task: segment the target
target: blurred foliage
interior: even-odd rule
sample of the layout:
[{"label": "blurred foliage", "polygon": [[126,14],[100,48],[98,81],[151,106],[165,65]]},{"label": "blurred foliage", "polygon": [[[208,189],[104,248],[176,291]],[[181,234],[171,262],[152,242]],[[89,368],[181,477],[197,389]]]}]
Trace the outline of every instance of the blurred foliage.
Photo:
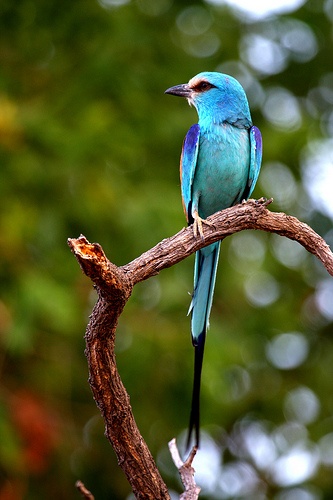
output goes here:
[{"label": "blurred foliage", "polygon": [[[121,266],[162,239],[175,233],[185,224],[180,200],[178,165],[182,139],[197,115],[184,102],[162,94],[167,87],[183,82],[204,69],[230,73],[242,82],[249,97],[254,121],[261,129],[264,141],[264,163],[255,196],[274,196],[273,209],[293,214],[310,224],[329,242],[333,242],[332,165],[333,105],[332,37],[333,4],[331,0],[290,1],[285,9],[255,15],[255,8],[235,8],[231,1],[113,0],[18,0],[0,1],[0,195],[2,206],[0,218],[1,287],[0,302],[0,500],[75,498],[74,482],[80,478],[99,500],[130,498],[130,489],[103,434],[103,424],[88,387],[83,333],[96,296],[89,281],[82,275],[65,241],[82,233],[90,240],[100,242],[111,260]],[[203,441],[195,466],[203,498],[232,498],[290,500],[321,500],[333,498],[333,283],[323,267],[296,244],[267,233],[244,232],[224,241],[203,371],[202,406]],[[152,451],[171,490],[180,491],[179,481],[166,449],[169,438],[184,435],[189,415],[193,356],[187,314],[192,284],[193,257],[136,287],[120,321],[117,342],[119,369],[130,395],[137,422]]]}]

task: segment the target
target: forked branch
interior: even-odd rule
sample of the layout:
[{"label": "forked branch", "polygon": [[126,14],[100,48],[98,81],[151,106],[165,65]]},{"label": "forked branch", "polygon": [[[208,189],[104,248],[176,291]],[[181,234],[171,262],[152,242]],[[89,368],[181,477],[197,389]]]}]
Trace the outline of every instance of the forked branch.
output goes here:
[{"label": "forked branch", "polygon": [[[209,225],[203,224],[203,238],[194,238],[192,226],[185,228],[172,237],[163,240],[154,247],[126,265],[118,267],[108,261],[100,245],[89,243],[84,236],[68,240],[68,244],[75,255],[83,271],[93,281],[98,294],[98,300],[92,312],[85,336],[86,342],[86,352],[89,368],[89,381],[95,401],[103,416],[106,428],[106,434],[116,453],[119,464],[125,473],[137,499],[166,499],[170,498],[165,484],[162,479],[151,454],[135,423],[128,395],[117,370],[114,349],[116,328],[118,320],[135,284],[151,277],[181,261],[202,247],[246,229],[254,229],[278,234],[298,242],[307,250],[318,258],[330,274],[333,275],[333,254],[324,240],[308,226],[294,217],[281,213],[270,212],[266,207],[271,201],[262,199],[258,201],[251,200],[217,213],[208,218]],[[184,492],[182,498],[190,499]]]}]

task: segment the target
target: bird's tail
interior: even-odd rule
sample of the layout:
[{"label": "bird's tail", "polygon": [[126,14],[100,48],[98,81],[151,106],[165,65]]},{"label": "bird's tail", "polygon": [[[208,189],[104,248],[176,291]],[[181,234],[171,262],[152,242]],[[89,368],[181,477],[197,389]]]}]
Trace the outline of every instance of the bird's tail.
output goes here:
[{"label": "bird's tail", "polygon": [[196,253],[194,279],[194,289],[193,296],[189,312],[192,314],[191,323],[191,327],[192,341],[195,349],[194,372],[194,377],[191,409],[187,448],[189,448],[193,430],[195,430],[195,444],[199,447],[200,398],[201,375],[203,360],[206,332],[209,325],[209,319],[212,303],[215,284],[218,261],[220,246],[220,241],[202,249]]}]

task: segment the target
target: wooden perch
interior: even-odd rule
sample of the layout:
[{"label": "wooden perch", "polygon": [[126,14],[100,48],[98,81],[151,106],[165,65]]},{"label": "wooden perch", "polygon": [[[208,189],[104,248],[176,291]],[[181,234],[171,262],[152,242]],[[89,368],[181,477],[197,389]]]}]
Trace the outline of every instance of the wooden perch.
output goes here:
[{"label": "wooden perch", "polygon": [[[262,199],[258,201],[251,200],[217,213],[207,218],[211,225],[203,224],[203,238],[194,238],[192,226],[183,229],[175,235],[162,241],[133,261],[121,267],[117,267],[108,260],[99,244],[90,244],[84,236],[74,239],[69,239],[68,243],[83,271],[93,281],[98,294],[98,300],[92,312],[85,336],[86,344],[86,352],[89,368],[89,381],[95,401],[101,412],[105,422],[107,436],[115,451],[120,466],[126,475],[136,498],[157,500],[170,498],[165,484],[162,479],[151,454],[136,425],[130,404],[129,397],[123,385],[117,369],[114,350],[116,329],[119,318],[135,284],[158,274],[161,270],[172,266],[201,248],[237,232],[247,229],[254,229],[275,233],[296,241],[321,261],[329,273],[333,276],[333,254],[324,240],[307,225],[295,218],[282,213],[269,212],[267,205],[273,200]],[[190,496],[181,496],[188,500]]]}]

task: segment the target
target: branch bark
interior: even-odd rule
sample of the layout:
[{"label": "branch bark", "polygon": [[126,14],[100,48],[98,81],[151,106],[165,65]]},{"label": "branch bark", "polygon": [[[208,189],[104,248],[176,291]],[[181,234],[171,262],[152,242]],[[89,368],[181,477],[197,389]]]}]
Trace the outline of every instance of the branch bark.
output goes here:
[{"label": "branch bark", "polygon": [[308,226],[294,217],[281,213],[270,212],[266,207],[272,200],[251,200],[212,215],[203,226],[203,238],[194,238],[192,226],[183,229],[175,235],[163,240],[154,247],[131,262],[121,267],[117,267],[108,260],[99,244],[90,244],[83,235],[76,239],[69,239],[68,243],[83,271],[93,282],[98,294],[98,299],[90,318],[85,337],[86,343],[86,353],[89,369],[89,381],[95,401],[101,412],[105,422],[106,434],[116,453],[119,465],[125,473],[136,498],[157,500],[170,498],[165,484],[162,479],[151,454],[136,425],[130,404],[130,400],[117,369],[114,350],[116,329],[119,318],[135,284],[157,274],[163,269],[170,267],[184,259],[202,247],[245,229],[255,229],[278,234],[298,242],[321,261],[329,273],[333,276],[333,254],[324,240]]}]

